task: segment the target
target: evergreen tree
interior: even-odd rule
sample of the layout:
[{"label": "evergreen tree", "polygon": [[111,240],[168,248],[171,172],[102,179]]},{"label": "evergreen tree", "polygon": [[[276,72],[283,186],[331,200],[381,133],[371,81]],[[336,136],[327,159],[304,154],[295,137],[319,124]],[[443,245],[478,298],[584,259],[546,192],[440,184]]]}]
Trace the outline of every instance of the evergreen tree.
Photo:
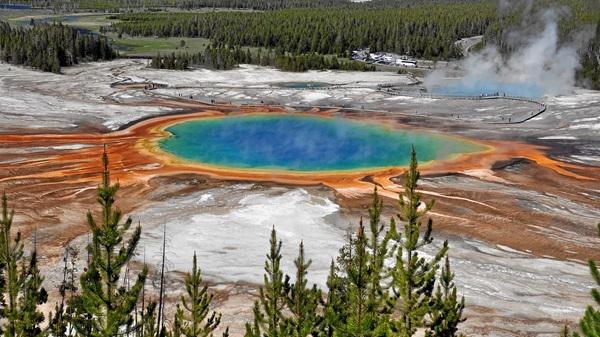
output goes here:
[{"label": "evergreen tree", "polygon": [[[102,183],[98,189],[98,202],[102,207],[102,213],[99,224],[90,211],[88,212],[87,221],[92,233],[92,241],[88,248],[90,256],[86,271],[82,274],[80,280],[81,294],[71,299],[71,305],[75,307],[77,315],[74,320],[74,328],[80,335],[98,337],[116,336],[125,332],[124,328],[133,322],[132,314],[134,310],[147,275],[146,266],[138,276],[133,286],[129,289],[119,283],[120,276],[124,268],[134,255],[135,250],[140,238],[141,228],[138,224],[133,233],[127,234],[132,222],[130,218],[121,223],[122,213],[115,205],[115,196],[119,188],[118,184],[111,184],[108,163],[108,158],[106,150],[103,154],[103,170]],[[129,239],[125,240],[124,235],[129,235]]]},{"label": "evergreen tree", "polygon": [[56,304],[55,307],[54,312],[51,312],[49,317],[48,324],[48,331],[50,335],[58,337],[63,337],[67,336],[69,318],[67,318],[64,305]]},{"label": "evergreen tree", "polygon": [[197,266],[197,260],[196,253],[194,253],[193,260],[192,271],[186,275],[184,281],[187,297],[181,296],[181,305],[177,304],[177,310],[174,321],[174,336],[197,337],[203,337],[212,336],[213,331],[219,326],[221,319],[221,315],[214,311],[210,313],[210,306],[213,296],[209,294],[207,285],[203,283],[200,269]]},{"label": "evergreen tree", "polygon": [[259,292],[259,298],[255,303],[253,309],[254,318],[253,323],[246,323],[246,328],[245,337],[286,337],[285,330],[283,312],[285,305],[283,284],[284,286],[283,274],[280,268],[282,243],[277,238],[275,228],[273,228],[271,233],[270,244],[270,249],[265,262],[265,268],[264,283]]},{"label": "evergreen tree", "polygon": [[[386,259],[391,257],[390,241],[397,236],[394,222],[387,232],[381,222],[383,203],[375,188],[372,203],[369,208],[369,231],[367,235],[361,218],[357,234],[349,238],[349,242],[340,251],[341,282],[346,285],[342,286],[338,284],[336,273],[332,265],[329,280],[334,287],[335,294],[332,299],[336,301],[345,297],[346,303],[341,303],[341,310],[345,311],[344,318],[335,329],[340,334],[346,336],[386,336],[389,332],[389,318],[393,305],[389,295],[389,288],[391,281],[390,268],[385,266]],[[329,315],[339,316],[334,310]]]},{"label": "evergreen tree", "polygon": [[442,269],[437,290],[434,296],[434,303],[429,313],[430,319],[426,333],[426,337],[451,337],[455,336],[458,330],[457,325],[465,320],[462,316],[464,306],[464,296],[458,301],[457,290],[453,281],[454,275],[451,271],[448,255],[445,259],[445,264]]},{"label": "evergreen tree", "polygon": [[377,291],[371,289],[375,269],[372,263],[372,256],[370,252],[369,245],[362,219],[361,219],[357,233],[355,237],[349,236],[349,242],[341,249],[339,259],[342,270],[342,282],[346,283],[345,289],[346,293],[347,301],[345,308],[345,323],[333,328],[338,336],[355,336],[359,337],[376,336],[385,336],[387,331],[386,321],[387,315],[377,311],[373,304],[376,300],[372,298],[372,294]]},{"label": "evergreen tree", "polygon": [[14,210],[9,211],[7,197],[3,192],[2,201],[2,219],[0,231],[0,262],[3,268],[3,282],[4,306],[2,312],[7,321],[4,327],[4,336],[16,336],[16,322],[18,318],[18,314],[17,297],[19,289],[19,284],[17,266],[23,255],[23,245],[20,232],[17,232],[16,236],[12,238],[11,230],[14,214]]},{"label": "evergreen tree", "polygon": [[417,162],[415,150],[413,146],[411,157],[411,161],[409,169],[405,175],[405,188],[399,199],[399,219],[405,223],[403,232],[397,235],[396,240],[397,244],[396,261],[392,272],[393,278],[392,290],[396,300],[395,308],[401,316],[393,321],[393,329],[398,336],[409,337],[414,335],[417,329],[425,326],[425,317],[432,309],[432,294],[434,290],[439,263],[448,250],[447,240],[441,249],[430,259],[426,259],[417,250],[432,243],[432,219],[428,219],[424,233],[421,233],[422,224],[420,219],[433,207],[433,201],[426,203],[421,203],[421,195],[417,191],[417,183],[420,175]]},{"label": "evergreen tree", "polygon": [[137,337],[159,337],[157,310],[158,303],[155,301],[150,301],[145,309],[143,307],[142,318],[138,324],[138,328],[136,329]]},{"label": "evergreen tree", "polygon": [[35,248],[26,262],[24,258],[24,245],[19,231],[13,238],[12,229],[14,210],[9,211],[7,195],[3,192],[2,201],[2,218],[0,222],[0,270],[3,274],[0,278],[0,284],[2,292],[2,304],[1,317],[6,319],[3,331],[5,337],[34,337],[44,335],[40,325],[44,320],[44,316],[38,309],[38,305],[45,303],[48,295],[42,285],[43,279],[37,266],[37,253]]},{"label": "evergreen tree", "polygon": [[287,307],[291,315],[285,319],[286,332],[286,336],[295,337],[318,336],[321,329],[323,318],[318,312],[322,294],[315,284],[310,288],[307,287],[307,274],[312,261],[305,259],[303,242],[301,242],[299,248],[299,255],[295,261],[296,271],[295,283],[289,283],[289,276],[284,283],[285,298]]},{"label": "evergreen tree", "polygon": [[345,279],[340,276],[340,270],[332,259],[330,266],[330,269],[326,284],[328,289],[324,312],[324,324],[323,328],[324,336],[330,337],[335,335],[338,327],[347,325],[347,307],[348,299]]},{"label": "evergreen tree", "polygon": [[27,265],[23,264],[20,278],[21,288],[19,293],[17,313],[16,332],[15,336],[30,337],[38,337],[45,336],[45,331],[42,330],[41,325],[44,321],[44,314],[38,310],[38,306],[46,303],[48,296],[46,291],[42,286],[43,278],[40,274],[37,264],[37,253],[35,249],[30,257]]},{"label": "evergreen tree", "polygon": [[388,294],[388,290],[390,281],[390,270],[385,265],[385,260],[390,257],[390,241],[397,236],[396,227],[394,222],[392,222],[389,231],[384,231],[384,227],[381,221],[381,216],[383,209],[383,201],[378,194],[377,188],[375,188],[372,203],[369,209],[370,229],[370,238],[367,243],[371,255],[369,264],[370,270],[370,283],[368,295],[368,311],[377,314],[382,317],[389,314],[391,305]]},{"label": "evergreen tree", "polygon": [[59,292],[61,296],[61,302],[56,304],[54,312],[50,313],[48,321],[48,331],[51,336],[60,337],[70,335],[71,329],[71,324],[73,317],[73,307],[67,305],[67,293],[71,294],[70,295],[69,299],[73,297],[77,289],[75,282],[75,274],[77,270],[75,266],[78,254],[78,250],[69,245],[65,249],[65,253],[63,259],[64,264],[63,271],[63,279],[59,287]]}]

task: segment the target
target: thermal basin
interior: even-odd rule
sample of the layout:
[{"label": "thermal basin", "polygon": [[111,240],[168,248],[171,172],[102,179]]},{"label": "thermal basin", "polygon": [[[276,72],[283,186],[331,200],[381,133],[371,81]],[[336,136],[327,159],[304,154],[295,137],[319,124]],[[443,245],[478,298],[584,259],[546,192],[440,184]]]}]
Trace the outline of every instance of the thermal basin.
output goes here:
[{"label": "thermal basin", "polygon": [[485,150],[484,146],[473,142],[449,136],[409,129],[395,129],[383,125],[353,121],[345,118],[330,118],[314,116],[278,114],[276,115],[251,115],[198,119],[182,122],[165,128],[170,136],[159,141],[159,145],[162,150],[187,161],[220,167],[229,167],[239,169],[270,169],[292,171],[341,171],[403,166],[407,165],[410,160],[411,147],[415,145],[420,163],[450,158],[456,155]]}]

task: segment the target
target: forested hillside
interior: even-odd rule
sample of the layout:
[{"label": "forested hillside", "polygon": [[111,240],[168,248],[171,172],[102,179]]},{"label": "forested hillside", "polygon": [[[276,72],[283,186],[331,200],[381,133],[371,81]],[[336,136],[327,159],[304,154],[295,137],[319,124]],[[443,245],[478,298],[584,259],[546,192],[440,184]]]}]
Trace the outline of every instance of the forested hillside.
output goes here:
[{"label": "forested hillside", "polygon": [[[462,56],[461,49],[454,43],[461,38],[484,34],[484,45],[496,45],[506,55],[522,46],[524,39],[514,38],[516,32],[523,31],[534,34],[542,29],[534,18],[552,8],[559,17],[559,35],[561,44],[578,44],[581,66],[577,73],[578,84],[600,90],[600,31],[596,28],[600,23],[600,1],[588,0],[539,0],[516,2],[509,6],[499,6],[496,0],[374,0],[362,3],[351,3],[347,0],[92,0],[47,1],[33,0],[34,6],[64,9],[135,10],[140,12],[113,16],[121,21],[110,27],[103,27],[102,32],[117,32],[116,36],[134,39],[138,37],[170,37],[207,38],[214,47],[259,47],[287,58],[286,62],[276,64],[294,64],[289,69],[305,69],[309,58],[314,59],[313,54],[329,57],[333,55],[347,57],[352,50],[362,48],[408,55],[419,58],[438,60],[456,59]],[[53,58],[54,49],[30,47],[25,42],[8,52],[3,51],[3,59],[16,63],[22,62],[46,70],[56,69],[54,60],[41,62]],[[167,7],[185,9],[209,7],[225,7],[239,9],[254,9],[262,11],[153,12]],[[73,52],[72,62],[57,52],[60,66],[76,63],[82,55]],[[92,59],[111,58],[92,54],[88,55]],[[257,63],[274,65],[274,60]],[[355,66],[348,62],[348,70]],[[316,63],[325,63],[325,57]],[[26,54],[26,47],[32,50]],[[40,56],[33,56],[39,51]]]},{"label": "forested hillside", "polygon": [[319,10],[299,9],[265,12],[220,12],[196,14],[187,13],[128,14],[119,16],[120,22],[113,26],[119,33],[136,36],[181,37],[200,37],[209,38],[216,44],[262,47],[298,54],[314,53],[343,55],[354,49],[368,47],[373,50],[395,52],[401,54],[408,54],[417,57],[446,59],[460,57],[462,52],[454,43],[458,38],[483,34],[495,15],[494,6],[486,4],[455,4],[444,6],[423,6],[411,8],[379,9],[323,9]]},{"label": "forested hillside", "polygon": [[61,67],[73,65],[83,61],[109,60],[116,57],[106,38],[95,35],[82,33],[70,27],[59,24],[37,24],[30,28],[12,27],[6,22],[0,21],[0,60],[17,65],[24,65],[39,69],[43,71],[60,72]]},{"label": "forested hillside", "polygon": [[578,84],[600,89],[600,35],[595,27],[600,24],[600,2],[587,0],[536,0],[530,8],[528,2],[516,3],[511,6],[497,6],[496,1],[452,1],[432,0],[418,6],[412,1],[374,0],[366,3],[346,5],[339,8],[309,9],[293,9],[262,12],[164,13],[131,14],[118,16],[122,21],[111,27],[118,32],[134,36],[183,37],[199,37],[208,38],[217,45],[262,47],[275,50],[278,54],[287,53],[298,55],[315,53],[347,56],[351,50],[368,47],[373,51],[384,51],[430,59],[449,59],[462,57],[461,50],[454,44],[459,38],[484,34],[484,44],[495,45],[506,55],[520,47],[524,40],[513,38],[516,31],[523,30],[532,33],[544,29],[532,18],[552,8],[559,17],[559,32],[561,45],[584,40],[578,47],[581,58],[581,67],[577,74]]}]

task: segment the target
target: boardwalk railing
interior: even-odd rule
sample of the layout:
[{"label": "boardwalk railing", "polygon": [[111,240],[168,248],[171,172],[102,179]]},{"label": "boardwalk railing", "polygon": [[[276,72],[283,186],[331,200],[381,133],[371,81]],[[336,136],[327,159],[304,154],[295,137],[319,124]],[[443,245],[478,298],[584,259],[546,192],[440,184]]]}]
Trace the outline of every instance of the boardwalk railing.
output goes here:
[{"label": "boardwalk railing", "polygon": [[527,97],[522,96],[500,95],[485,95],[471,96],[449,95],[427,93],[420,91],[411,91],[394,89],[393,86],[387,86],[379,85],[378,90],[383,93],[394,96],[407,96],[419,98],[462,100],[499,100],[497,99],[518,101],[536,104],[539,108],[525,118],[518,120],[513,120],[498,122],[488,122],[488,124],[519,124],[530,120],[540,115],[546,111],[547,107],[543,102]]},{"label": "boardwalk railing", "polygon": [[[473,101],[490,100],[509,100],[518,101],[536,104],[539,108],[524,116],[526,118],[517,119],[507,118],[509,119],[496,122],[490,121],[482,122],[488,124],[519,124],[530,120],[540,115],[545,112],[547,108],[544,103],[531,98],[519,96],[500,95],[461,96],[433,94],[415,90],[399,90],[394,88],[400,85],[406,85],[397,83],[386,83],[382,84],[367,86],[360,86],[344,84],[335,84],[326,86],[310,87],[293,87],[289,88],[276,86],[244,87],[234,86],[179,86],[169,87],[172,89],[242,89],[246,90],[250,89],[259,90],[317,90],[348,89],[365,88],[374,89],[385,94],[395,96],[406,96],[418,98],[444,99],[447,100],[469,100]],[[367,112],[380,112],[393,113],[390,111],[370,110],[362,108],[358,108],[327,106],[306,106],[306,109],[310,107],[352,110]],[[173,97],[188,99],[196,101],[193,95],[186,97],[178,95]],[[437,116],[436,118],[445,118]],[[464,122],[468,119],[462,119]],[[295,106],[300,108],[301,106]]]}]

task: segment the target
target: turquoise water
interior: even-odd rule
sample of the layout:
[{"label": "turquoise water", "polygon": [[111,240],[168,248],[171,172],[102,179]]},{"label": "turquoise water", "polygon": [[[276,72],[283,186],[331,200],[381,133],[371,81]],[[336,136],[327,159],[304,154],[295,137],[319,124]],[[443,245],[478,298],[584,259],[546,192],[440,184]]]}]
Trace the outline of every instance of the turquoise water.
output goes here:
[{"label": "turquoise water", "polygon": [[0,9],[15,10],[20,10],[31,9],[32,7],[31,5],[25,4],[0,4]]},{"label": "turquoise water", "polygon": [[434,94],[450,96],[497,96],[509,96],[524,97],[532,99],[536,99],[543,96],[543,88],[534,83],[522,82],[503,82],[492,80],[479,80],[465,79],[463,80],[450,80],[443,86],[439,86],[428,88],[428,91]]},{"label": "turquoise water", "polygon": [[340,118],[332,119],[311,116],[289,115],[247,115],[232,117],[193,120],[174,125],[165,129],[173,135],[161,140],[159,145],[163,150],[186,160],[212,165],[246,169],[280,169],[292,171],[332,171],[404,166],[409,163],[411,146],[416,146],[419,162],[448,158],[456,154],[480,151],[485,149],[476,144],[449,137],[411,130],[394,130],[378,125],[361,123]]},{"label": "turquoise water", "polygon": [[283,82],[279,83],[277,83],[274,85],[281,88],[296,89],[319,88],[323,88],[331,86],[333,84],[322,82]]}]

